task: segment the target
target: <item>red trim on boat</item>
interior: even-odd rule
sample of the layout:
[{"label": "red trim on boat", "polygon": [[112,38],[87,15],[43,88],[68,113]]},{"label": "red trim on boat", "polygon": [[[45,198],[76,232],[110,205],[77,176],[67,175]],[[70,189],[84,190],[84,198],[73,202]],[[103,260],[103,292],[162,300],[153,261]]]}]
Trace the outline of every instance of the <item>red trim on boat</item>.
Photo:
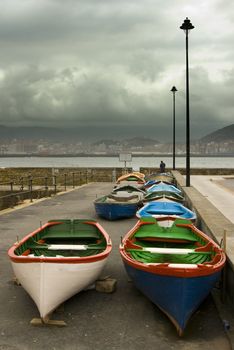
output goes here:
[{"label": "red trim on boat", "polygon": [[[178,227],[184,227],[191,228],[197,235],[201,237],[207,242],[207,244],[204,248],[203,246],[204,252],[210,243],[214,248],[214,251],[216,254],[213,261],[202,264],[197,264],[197,268],[181,267],[176,268],[175,265],[177,264],[170,264],[174,266],[172,266],[168,263],[151,263],[147,264],[143,263],[131,258],[130,254],[126,252],[125,248],[128,246],[129,248],[129,242],[133,236],[140,226],[144,225],[153,224],[152,222],[146,222],[139,220],[136,224],[126,235],[123,239],[120,248],[120,253],[122,258],[125,263],[135,268],[141,270],[154,274],[188,278],[189,277],[196,277],[208,275],[215,273],[221,270],[224,266],[226,260],[226,256],[222,249],[214,242],[211,238],[201,231],[191,223],[185,224],[177,224]],[[161,221],[170,219],[168,218],[161,219],[159,220]],[[202,248],[196,248],[197,252]]]},{"label": "red trim on boat", "polygon": [[55,225],[62,224],[62,222],[49,222],[44,225],[26,236],[20,241],[15,243],[8,251],[8,255],[11,260],[16,263],[43,263],[41,262],[48,263],[52,263],[73,264],[90,263],[102,260],[106,258],[110,253],[112,249],[112,243],[110,237],[101,225],[97,222],[87,220],[87,221],[83,222],[97,227],[104,237],[107,243],[106,249],[102,252],[93,256],[81,257],[32,257],[25,255],[21,255],[19,256],[15,254],[15,250],[24,243],[31,237],[32,237],[47,227]]}]

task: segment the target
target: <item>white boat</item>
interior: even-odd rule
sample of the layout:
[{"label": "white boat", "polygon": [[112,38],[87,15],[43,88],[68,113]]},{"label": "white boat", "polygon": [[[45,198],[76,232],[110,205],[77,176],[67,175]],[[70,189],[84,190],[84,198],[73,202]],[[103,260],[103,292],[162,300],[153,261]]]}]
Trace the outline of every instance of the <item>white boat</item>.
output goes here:
[{"label": "white boat", "polygon": [[85,289],[94,283],[100,275],[105,265],[112,248],[112,244],[109,236],[101,226],[94,220],[54,220],[47,223],[18,242],[13,245],[8,251],[8,255],[11,260],[12,265],[15,276],[34,301],[38,308],[42,320],[46,320],[50,314],[62,303],[77,293]]}]

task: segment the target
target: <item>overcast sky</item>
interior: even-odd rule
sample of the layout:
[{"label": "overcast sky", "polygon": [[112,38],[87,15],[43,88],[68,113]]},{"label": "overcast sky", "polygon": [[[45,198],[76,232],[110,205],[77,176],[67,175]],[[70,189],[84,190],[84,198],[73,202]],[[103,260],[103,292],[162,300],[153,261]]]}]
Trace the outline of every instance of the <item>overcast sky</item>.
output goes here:
[{"label": "overcast sky", "polygon": [[176,101],[176,134],[178,140],[184,140],[185,130],[185,35],[179,27],[187,16],[195,27],[189,35],[190,97],[191,139],[197,139],[215,130],[233,123],[234,105],[234,1],[224,0],[68,0],[1,0],[0,23],[0,124],[11,126],[28,126],[75,127],[85,131],[87,138],[92,137],[100,138],[144,136],[153,137],[161,141],[172,140],[172,94],[170,90],[174,84],[177,88]]}]

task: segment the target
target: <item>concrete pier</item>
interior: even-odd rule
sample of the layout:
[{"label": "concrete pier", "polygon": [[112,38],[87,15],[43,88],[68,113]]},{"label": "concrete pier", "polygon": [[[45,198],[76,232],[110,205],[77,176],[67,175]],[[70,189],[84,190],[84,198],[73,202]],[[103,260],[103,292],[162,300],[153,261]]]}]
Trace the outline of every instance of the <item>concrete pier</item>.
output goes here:
[{"label": "concrete pier", "polygon": [[[0,310],[0,349],[9,350],[39,350],[43,349],[66,350],[132,350],[153,349],[166,350],[170,349],[179,350],[195,350],[199,349],[210,350],[226,350],[231,348],[224,326],[211,296],[208,297],[191,318],[188,324],[183,338],[179,338],[174,327],[165,315],[135,288],[125,272],[118,249],[121,237],[135,224],[137,218],[111,222],[96,217],[93,202],[95,198],[108,193],[114,187],[114,183],[92,183],[63,194],[50,198],[16,210],[12,209],[0,216],[1,223],[0,234],[1,239],[0,260],[0,293],[1,297]],[[13,274],[10,262],[7,255],[7,249],[16,241],[17,237],[20,239],[46,221],[58,218],[94,218],[101,224],[110,235],[113,242],[113,249],[103,275],[117,279],[117,287],[114,293],[100,293],[95,290],[89,290],[81,292],[65,302],[53,315],[53,319],[64,320],[68,326],[63,328],[53,327],[35,327],[29,324],[33,318],[38,316],[38,311],[34,303],[22,287],[13,283]]]},{"label": "concrete pier", "polygon": [[198,218],[198,225],[203,231],[209,235],[219,244],[226,234],[226,253],[228,259],[226,269],[227,276],[225,289],[228,300],[234,308],[234,225],[232,221],[233,219],[233,211],[234,197],[232,193],[227,193],[216,184],[212,183],[208,178],[199,180],[195,177],[191,179],[191,187],[185,187],[185,178],[178,171],[173,171],[173,174],[176,180],[177,184],[184,192],[188,206],[189,207],[196,211]]}]

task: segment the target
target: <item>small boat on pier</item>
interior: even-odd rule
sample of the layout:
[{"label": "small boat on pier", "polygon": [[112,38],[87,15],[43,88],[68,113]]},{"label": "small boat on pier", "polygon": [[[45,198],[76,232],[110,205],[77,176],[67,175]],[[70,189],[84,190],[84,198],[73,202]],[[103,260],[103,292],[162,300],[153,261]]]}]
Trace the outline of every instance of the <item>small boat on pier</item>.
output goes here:
[{"label": "small boat on pier", "polygon": [[108,220],[115,220],[133,217],[136,213],[140,206],[142,202],[143,196],[140,192],[132,194],[133,193],[122,193],[121,191],[116,194],[111,194],[99,198],[94,201],[94,205],[95,209],[97,215]]},{"label": "small boat on pier", "polygon": [[159,184],[155,184],[150,187],[146,190],[148,195],[148,193],[151,193],[156,192],[162,194],[171,193],[175,193],[180,195],[181,197],[182,195],[182,191],[175,186],[171,184],[168,184],[160,182]]},{"label": "small boat on pier", "polygon": [[141,185],[143,185],[145,182],[144,177],[145,179],[145,175],[141,173],[137,172],[132,172],[134,173],[128,173],[121,176],[117,179],[116,183],[119,184],[122,182],[135,183]]},{"label": "small boat on pier", "polygon": [[167,192],[150,192],[144,195],[143,202],[158,201],[173,201],[183,203],[184,201],[184,197],[181,195],[173,192],[169,192],[165,191]]},{"label": "small boat on pier", "polygon": [[137,211],[136,215],[138,218],[143,217],[154,217],[156,218],[165,216],[169,216],[177,218],[181,218],[190,220],[194,222],[197,218],[196,213],[192,211],[180,203],[179,203],[172,201],[152,201],[147,203],[146,203],[142,208]]},{"label": "small boat on pier", "polygon": [[[167,226],[162,224],[159,225],[156,219],[152,218],[142,218],[126,235],[123,239],[120,245],[120,252],[124,265],[129,276],[137,288],[164,312],[174,324],[180,336],[183,334],[188,321],[193,313],[207,296],[220,278],[226,259],[225,253],[213,240],[193,225],[189,220],[175,219],[172,225]],[[159,221],[168,221],[168,218],[164,218]]]},{"label": "small boat on pier", "polygon": [[37,306],[42,320],[46,320],[49,314],[59,306],[63,302],[94,283],[100,275],[105,265],[112,248],[112,244],[109,236],[99,223],[93,220],[77,220],[54,220],[50,221],[25,237],[21,241],[17,242],[9,249],[8,254],[11,261],[14,273],[17,279],[34,301]]},{"label": "small boat on pier", "polygon": [[173,175],[169,172],[164,172],[166,173],[153,173],[149,175],[146,177],[146,181],[151,180],[161,181],[165,181],[172,184],[173,182],[174,184],[174,179]]}]

